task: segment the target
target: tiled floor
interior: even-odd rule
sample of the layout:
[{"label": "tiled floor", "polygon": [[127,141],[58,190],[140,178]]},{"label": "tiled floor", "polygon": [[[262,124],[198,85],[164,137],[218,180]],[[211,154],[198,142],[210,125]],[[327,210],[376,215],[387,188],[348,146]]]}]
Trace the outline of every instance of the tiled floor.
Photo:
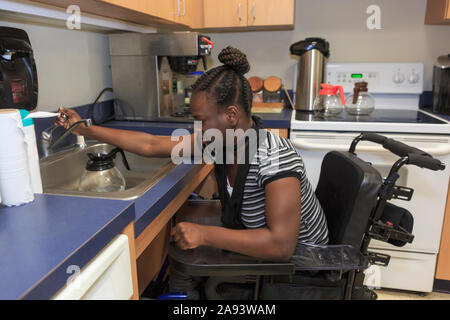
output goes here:
[{"label": "tiled floor", "polygon": [[429,293],[420,295],[414,292],[397,290],[385,289],[375,290],[378,296],[378,300],[450,300],[450,294],[434,292]]}]

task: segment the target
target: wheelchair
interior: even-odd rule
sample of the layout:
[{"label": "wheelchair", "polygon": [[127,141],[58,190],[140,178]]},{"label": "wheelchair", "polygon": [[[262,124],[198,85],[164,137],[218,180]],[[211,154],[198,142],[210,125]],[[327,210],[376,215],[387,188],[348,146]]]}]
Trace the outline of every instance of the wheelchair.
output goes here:
[{"label": "wheelchair", "polygon": [[[387,255],[368,251],[371,239],[388,242],[396,246],[402,246],[413,241],[413,217],[410,212],[389,202],[392,199],[411,200],[414,189],[396,185],[399,169],[405,165],[414,165],[435,171],[445,169],[445,165],[425,152],[402,143],[375,133],[363,132],[352,141],[349,151],[345,152],[332,151],[326,154],[322,163],[319,181],[315,192],[326,216],[329,232],[329,245],[298,244],[293,257],[288,262],[264,261],[236,253],[205,246],[186,251],[179,249],[173,242],[169,246],[168,258],[171,269],[205,280],[201,286],[201,297],[206,299],[295,300],[305,299],[310,300],[326,299],[347,300],[377,300],[377,294],[364,285],[365,270],[372,265],[387,267],[391,258]],[[221,225],[220,214],[220,202],[216,200],[199,200],[191,199],[177,214],[176,220],[211,225]],[[387,177],[383,179],[379,172],[369,163],[357,157],[355,151],[359,141],[368,141],[382,145],[387,150],[400,157],[393,165]],[[162,295],[160,299],[178,299],[187,298],[184,293]]]}]

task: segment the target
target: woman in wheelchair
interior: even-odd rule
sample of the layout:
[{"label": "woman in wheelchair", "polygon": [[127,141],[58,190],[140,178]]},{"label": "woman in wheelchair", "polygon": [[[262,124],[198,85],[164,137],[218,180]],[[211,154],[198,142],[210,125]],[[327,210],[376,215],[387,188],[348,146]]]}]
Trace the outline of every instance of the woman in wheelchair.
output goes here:
[{"label": "woman in wheelchair", "polygon": [[[245,54],[234,48],[228,47],[221,51],[218,57],[222,65],[209,70],[194,84],[191,102],[191,112],[195,119],[202,122],[203,133],[210,129],[215,129],[221,132],[225,140],[223,146],[233,146],[225,151],[225,163],[215,163],[215,171],[222,210],[222,226],[209,226],[186,222],[180,222],[171,230],[173,239],[181,249],[191,249],[205,245],[271,261],[285,261],[290,259],[299,243],[328,244],[328,230],[325,215],[308,179],[302,159],[289,140],[280,137],[262,128],[260,118],[251,115],[252,99],[252,91],[244,74],[248,72],[250,67]],[[157,136],[144,133],[93,126],[87,127],[80,125],[73,133],[115,145],[125,150],[149,157],[162,156],[170,156],[178,141],[172,141],[171,137]],[[247,131],[256,129],[258,140],[256,148],[251,148],[247,139],[240,139],[235,136],[228,138],[227,129]],[[188,276],[171,271],[172,291],[190,291],[190,298],[198,298],[194,290],[187,290],[181,287],[190,280]],[[66,120],[59,116],[55,122],[67,128],[81,117],[73,110],[62,108],[59,111],[67,116]],[[236,164],[239,153],[247,154],[244,162]],[[190,139],[185,139],[194,147],[195,140],[193,133]],[[202,141],[204,147],[212,141]]]}]

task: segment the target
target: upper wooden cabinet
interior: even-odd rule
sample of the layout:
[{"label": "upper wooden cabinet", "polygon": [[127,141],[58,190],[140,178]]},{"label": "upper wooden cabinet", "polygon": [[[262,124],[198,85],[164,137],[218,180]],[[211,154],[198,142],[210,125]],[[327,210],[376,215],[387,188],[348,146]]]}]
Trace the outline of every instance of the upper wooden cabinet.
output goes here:
[{"label": "upper wooden cabinet", "polygon": [[161,5],[174,0],[30,0],[33,2],[43,3],[48,5],[52,5],[56,7],[67,8],[71,5],[75,5],[79,6],[81,10],[81,14],[86,13],[133,23],[138,25],[149,26],[158,28],[169,27],[177,27],[182,24],[175,23],[173,17],[170,19],[169,15],[165,16],[159,16],[159,12],[162,12]]},{"label": "upper wooden cabinet", "polygon": [[294,6],[295,0],[30,0],[59,7],[66,8],[70,5],[78,5],[83,12],[138,24],[160,28],[168,27],[182,29],[187,27],[193,29],[238,29],[242,30],[268,28],[266,29],[289,28],[294,27]]},{"label": "upper wooden cabinet", "polygon": [[248,6],[247,8],[248,2],[247,0],[229,0],[225,1],[217,0],[204,0],[204,21],[203,28],[217,28],[240,27],[247,27]]},{"label": "upper wooden cabinet", "polygon": [[248,0],[248,26],[294,26],[294,14],[295,10],[294,6],[295,0]]},{"label": "upper wooden cabinet", "polygon": [[97,1],[109,3],[115,5],[133,10],[139,12],[141,12],[152,15],[156,15],[157,13],[157,3],[156,1],[136,0],[99,0]]},{"label": "upper wooden cabinet", "polygon": [[225,29],[230,28],[267,27],[294,27],[294,8],[295,0],[229,0],[225,1],[217,0],[204,0],[204,29],[214,28]]},{"label": "upper wooden cabinet", "polygon": [[201,23],[203,14],[197,9],[202,8],[203,0],[97,0],[99,1],[109,3],[143,13],[166,20],[192,27],[191,23],[197,27],[203,23]]},{"label": "upper wooden cabinet", "polygon": [[144,13],[148,15],[178,24],[187,26],[191,28],[201,28],[203,25],[203,0],[96,0],[98,1],[107,3],[133,10],[134,11]]},{"label": "upper wooden cabinet", "polygon": [[176,8],[176,12],[174,21],[192,28],[202,28],[204,23],[203,4],[205,0],[165,0],[169,2],[174,1]]},{"label": "upper wooden cabinet", "polygon": [[425,22],[425,24],[433,25],[434,24],[450,24],[450,0],[428,0],[427,3]]}]

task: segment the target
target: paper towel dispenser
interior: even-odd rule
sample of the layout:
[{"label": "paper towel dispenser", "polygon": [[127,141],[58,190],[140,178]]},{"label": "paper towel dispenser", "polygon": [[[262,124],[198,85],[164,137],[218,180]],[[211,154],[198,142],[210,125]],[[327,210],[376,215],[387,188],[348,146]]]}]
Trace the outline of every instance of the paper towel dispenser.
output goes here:
[{"label": "paper towel dispenser", "polygon": [[30,41],[26,32],[20,29],[7,27],[0,27],[0,109],[10,108],[32,110],[36,108],[38,96],[38,83],[36,66]]}]

